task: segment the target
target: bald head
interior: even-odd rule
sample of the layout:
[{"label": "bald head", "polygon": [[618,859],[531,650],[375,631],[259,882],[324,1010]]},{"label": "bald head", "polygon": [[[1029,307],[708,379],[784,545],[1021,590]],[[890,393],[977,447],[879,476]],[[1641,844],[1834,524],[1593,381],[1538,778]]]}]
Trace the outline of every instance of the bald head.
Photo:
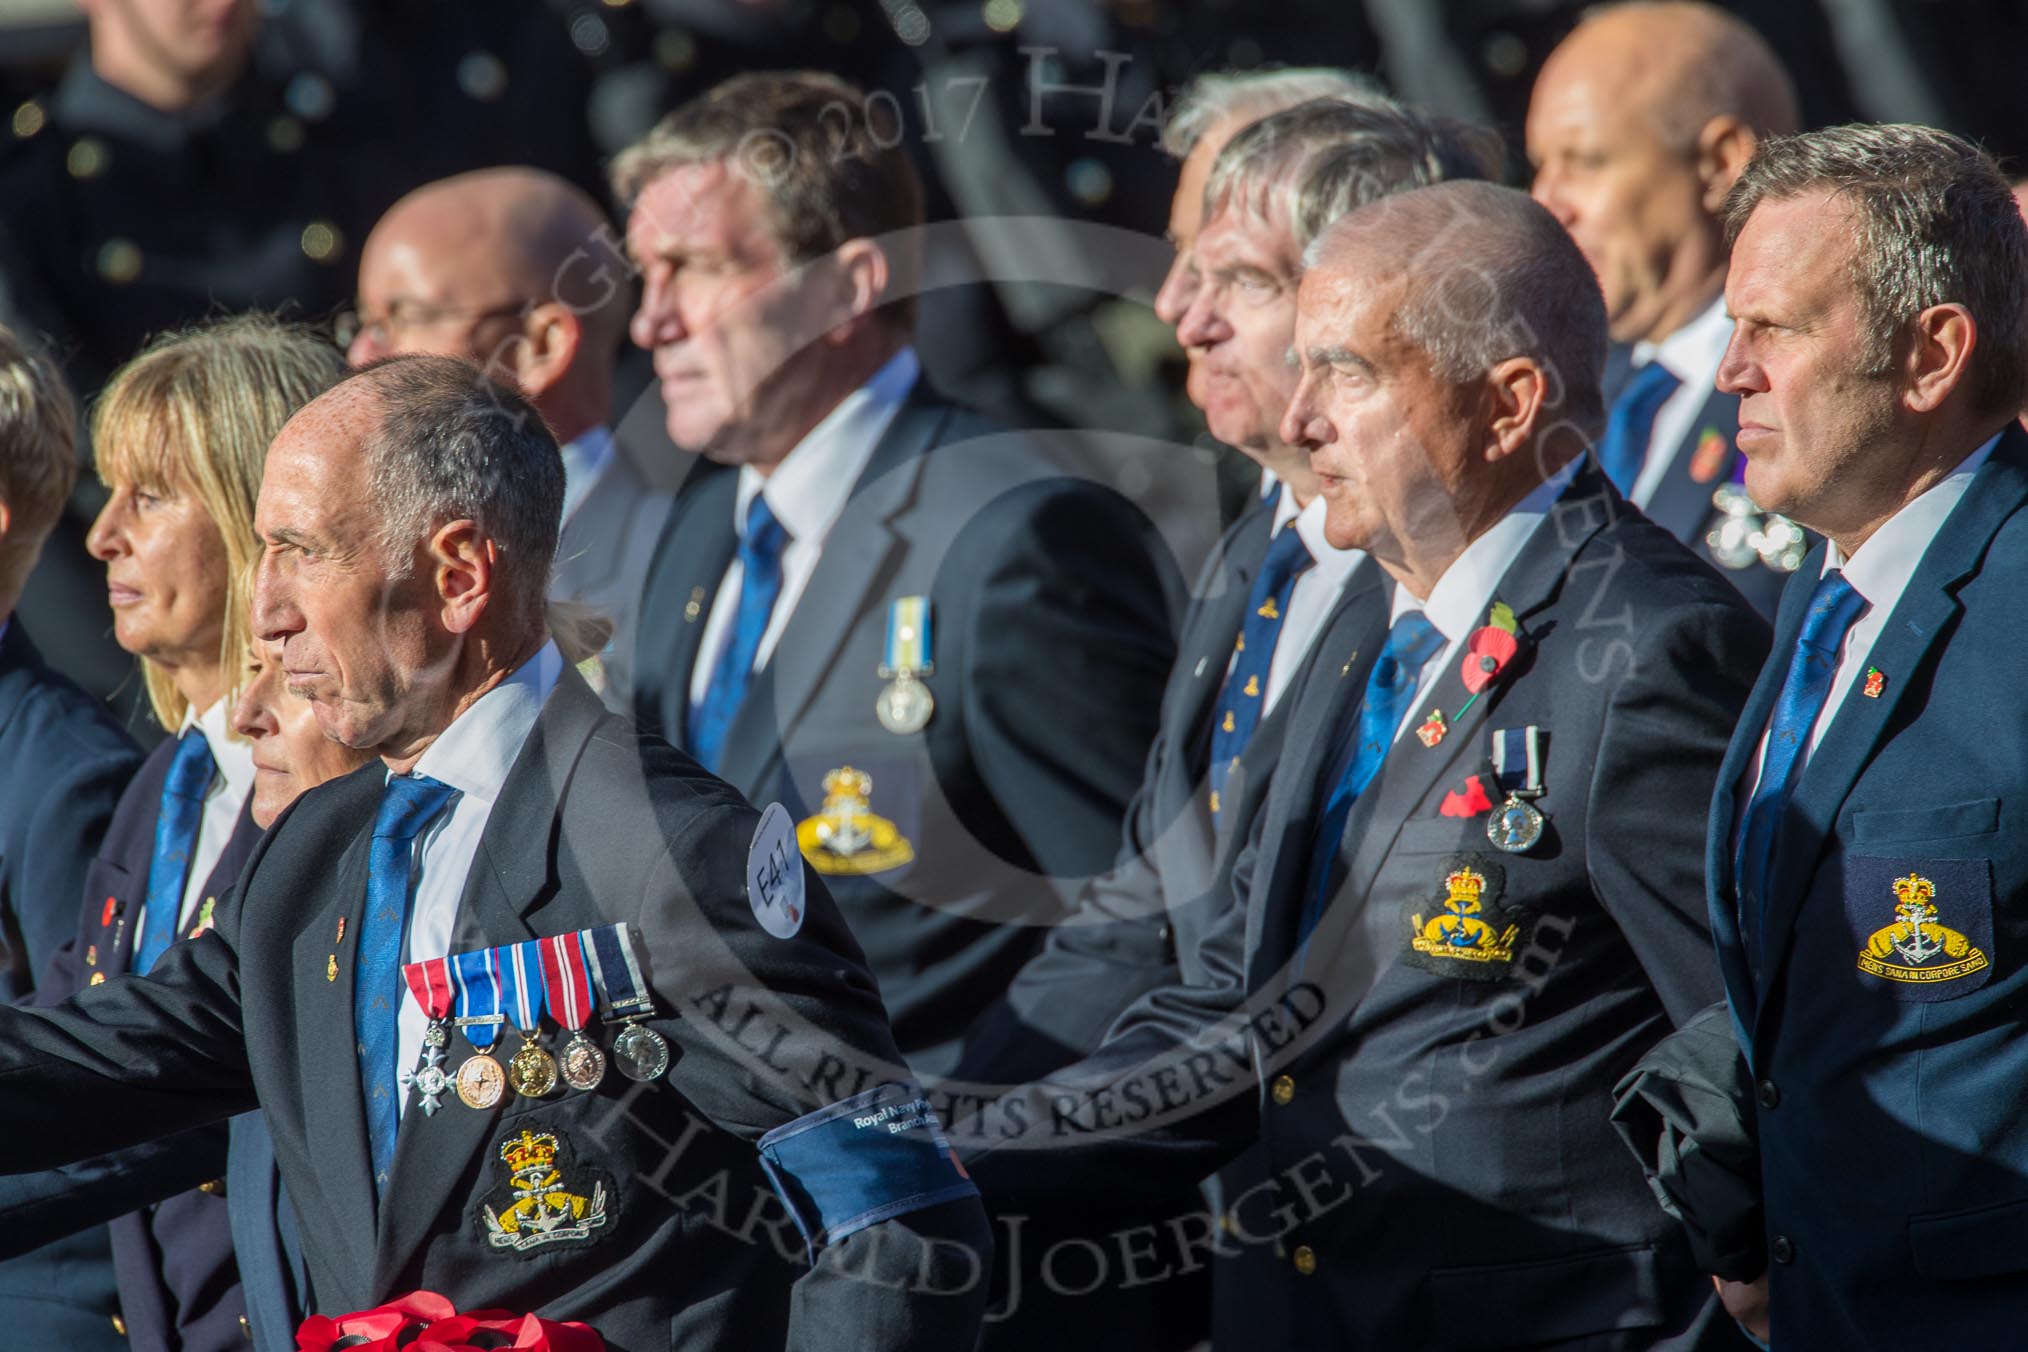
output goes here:
[{"label": "bald head", "polygon": [[618,241],[605,214],[587,194],[554,173],[510,166],[467,173],[426,185],[401,198],[377,223],[362,252],[359,291],[362,326],[348,353],[355,365],[390,355],[437,354],[470,360],[519,385],[565,440],[610,416],[611,363],[625,328],[629,304]]},{"label": "bald head", "polygon": [[1532,92],[1526,128],[1528,154],[1536,169],[1533,193],[1568,228],[1600,278],[1616,340],[1660,341],[1709,308],[1722,286],[1725,254],[1718,218],[1725,195],[1762,139],[1794,131],[1799,118],[1793,85],[1772,50],[1753,28],[1715,6],[1683,0],[1640,1],[1604,9],[1582,22],[1546,60]]}]

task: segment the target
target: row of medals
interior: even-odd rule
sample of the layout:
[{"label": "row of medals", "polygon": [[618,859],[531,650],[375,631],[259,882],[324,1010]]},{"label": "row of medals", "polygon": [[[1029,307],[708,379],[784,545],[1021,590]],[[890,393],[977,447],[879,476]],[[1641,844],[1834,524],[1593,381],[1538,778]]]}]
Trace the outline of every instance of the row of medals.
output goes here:
[{"label": "row of medals", "polygon": [[[544,1048],[537,1035],[524,1035],[523,1045],[509,1058],[505,1069],[489,1051],[477,1050],[451,1074],[443,1068],[443,1055],[450,1039],[443,1020],[433,1020],[424,1031],[424,1061],[411,1078],[425,1113],[434,1113],[446,1089],[453,1089],[461,1102],[474,1109],[487,1110],[500,1104],[508,1087],[523,1097],[540,1099],[555,1093],[560,1082],[575,1090],[596,1090],[607,1072],[607,1055],[580,1029],[574,1030],[559,1059]],[[612,1048],[612,1061],[626,1078],[645,1083],[660,1079],[670,1067],[669,1049],[663,1036],[631,1019],[623,1021]]]}]

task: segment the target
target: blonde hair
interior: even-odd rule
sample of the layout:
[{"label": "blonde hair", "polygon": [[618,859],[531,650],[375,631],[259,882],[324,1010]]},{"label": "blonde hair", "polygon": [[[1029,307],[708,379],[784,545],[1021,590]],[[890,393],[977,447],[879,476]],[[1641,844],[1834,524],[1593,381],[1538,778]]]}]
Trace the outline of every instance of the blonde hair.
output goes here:
[{"label": "blonde hair", "polygon": [[4,614],[20,585],[24,582],[74,486],[77,474],[76,416],[70,394],[52,362],[29,347],[4,325],[0,325],[0,502],[4,502],[10,517],[4,541],[0,543],[0,614]]},{"label": "blonde hair", "polygon": [[[93,405],[91,429],[99,475],[103,483],[176,490],[191,494],[219,532],[227,557],[220,660],[229,699],[236,695],[250,638],[251,583],[260,548],[253,523],[267,449],[288,418],[344,375],[343,359],[330,342],[306,326],[286,324],[261,313],[217,320],[158,337],[113,376]],[[143,656],[143,680],[155,716],[166,729],[177,729],[189,708],[167,671]]]}]

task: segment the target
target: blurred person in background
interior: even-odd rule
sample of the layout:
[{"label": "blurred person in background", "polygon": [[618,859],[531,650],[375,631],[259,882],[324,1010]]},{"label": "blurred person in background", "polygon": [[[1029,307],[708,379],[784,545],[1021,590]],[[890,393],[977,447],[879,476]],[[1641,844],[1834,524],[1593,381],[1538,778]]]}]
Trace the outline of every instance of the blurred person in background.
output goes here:
[{"label": "blurred person in background", "polygon": [[[92,428],[99,469],[110,496],[90,535],[91,549],[104,564],[118,643],[137,657],[154,716],[173,735],[149,756],[123,795],[87,874],[77,931],[47,969],[36,1003],[53,1004],[117,974],[147,971],[174,940],[204,932],[260,833],[246,811],[256,774],[250,747],[229,728],[231,703],[249,644],[249,581],[260,547],[251,525],[267,447],[289,415],[342,376],[342,359],[328,341],[262,316],[242,316],[163,336],[116,374],[93,408]],[[125,1332],[133,1347],[164,1352],[244,1347],[243,1307],[221,1187],[211,1182],[111,1221],[111,1236]],[[224,1173],[227,1131],[211,1129],[204,1179]]]},{"label": "blurred person in background", "polygon": [[[51,361],[28,350],[13,333],[0,328],[0,999],[21,1000],[34,989],[35,977],[75,929],[77,898],[84,893],[86,865],[96,853],[120,796],[142,757],[105,706],[46,665],[13,607],[70,492],[76,473],[76,419],[69,393]],[[19,1346],[77,1348],[86,1352],[123,1348],[109,1242],[103,1227],[94,1227],[0,1265],[0,1325]]]},{"label": "blurred person in background", "polygon": [[542,169],[513,167],[475,171],[421,187],[397,202],[374,227],[361,254],[357,310],[340,319],[340,337],[354,366],[393,354],[430,353],[465,359],[521,389],[562,444],[566,483],[563,528],[551,589],[553,599],[592,606],[611,620],[612,636],[589,675],[609,706],[624,711],[631,705],[631,665],[640,593],[671,499],[649,487],[633,450],[614,437],[613,360],[625,333],[632,296],[620,243],[602,209],[583,190]]},{"label": "blurred person in background", "polygon": [[1548,58],[1536,80],[1526,122],[1527,151],[1535,170],[1532,192],[1572,235],[1597,274],[1606,300],[1611,339],[1630,368],[1606,393],[1612,402],[1597,456],[1617,489],[1678,538],[1699,547],[1764,615],[1772,616],[1783,585],[1808,548],[1803,532],[1781,517],[1763,514],[1740,485],[1745,463],[1736,446],[1739,398],[1714,384],[1731,326],[1722,295],[1728,259],[1719,213],[1726,194],[1763,138],[1797,130],[1795,88],[1774,52],[1752,27],[1713,5],[1682,0],[1640,1],[1606,8],[1583,21]]}]

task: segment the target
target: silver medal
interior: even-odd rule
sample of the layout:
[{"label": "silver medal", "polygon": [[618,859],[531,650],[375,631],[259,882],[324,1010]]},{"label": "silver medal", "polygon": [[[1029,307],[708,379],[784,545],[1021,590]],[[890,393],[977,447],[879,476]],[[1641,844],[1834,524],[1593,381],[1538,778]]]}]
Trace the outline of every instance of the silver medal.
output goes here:
[{"label": "silver medal", "polygon": [[884,728],[898,735],[907,735],[923,730],[934,711],[934,700],[927,686],[910,674],[901,674],[883,689],[876,701],[876,714]]},{"label": "silver medal", "polygon": [[660,1079],[668,1070],[670,1061],[667,1043],[658,1033],[637,1023],[629,1022],[617,1035],[613,1049],[613,1060],[622,1073],[634,1081],[648,1082]]},{"label": "silver medal", "polygon": [[1490,843],[1503,852],[1519,854],[1531,849],[1541,840],[1545,822],[1544,815],[1529,802],[1511,793],[1506,800],[1488,818],[1486,830]]}]

